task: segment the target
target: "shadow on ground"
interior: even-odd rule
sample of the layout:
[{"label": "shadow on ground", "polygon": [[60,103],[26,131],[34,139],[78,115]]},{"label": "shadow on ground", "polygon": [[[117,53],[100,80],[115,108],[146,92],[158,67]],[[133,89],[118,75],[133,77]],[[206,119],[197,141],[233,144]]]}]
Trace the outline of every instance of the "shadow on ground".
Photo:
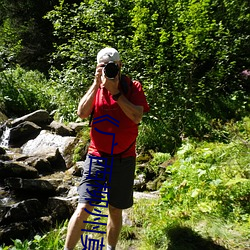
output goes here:
[{"label": "shadow on ground", "polygon": [[185,227],[176,226],[168,230],[167,235],[170,241],[170,243],[167,249],[168,250],[227,250],[227,249],[214,243],[211,239],[205,239],[201,237],[198,233],[194,232],[191,228]]}]

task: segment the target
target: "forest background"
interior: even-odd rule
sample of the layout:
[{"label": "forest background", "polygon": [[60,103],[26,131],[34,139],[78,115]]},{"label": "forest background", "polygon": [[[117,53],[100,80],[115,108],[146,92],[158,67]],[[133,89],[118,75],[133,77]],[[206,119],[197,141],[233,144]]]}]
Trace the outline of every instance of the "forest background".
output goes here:
[{"label": "forest background", "polygon": [[22,115],[40,108],[44,108],[50,111],[56,109],[58,118],[66,122],[76,119],[76,109],[78,101],[92,82],[96,64],[96,54],[102,47],[109,46],[117,48],[121,54],[124,66],[123,73],[142,82],[151,110],[145,117],[141,128],[143,136],[139,138],[138,147],[174,153],[181,144],[181,138],[189,136],[200,138],[219,139],[213,128],[232,119],[238,120],[249,114],[249,103],[250,79],[248,70],[250,66],[250,8],[248,0],[206,0],[192,1],[188,0],[172,1],[158,0],[90,1],[31,1],[27,0],[11,1],[0,0],[0,77],[1,81],[0,96],[1,109],[9,116]]},{"label": "forest background", "polygon": [[[192,147],[194,152],[199,146],[190,145],[188,140],[193,140],[202,145],[196,154],[207,154],[206,150],[209,144],[212,148],[210,152],[221,149],[222,145],[229,145],[236,134],[236,128],[231,124],[237,124],[237,131],[241,132],[240,140],[234,143],[242,154],[242,164],[245,169],[236,183],[241,185],[228,204],[235,198],[245,208],[239,214],[244,215],[250,211],[245,199],[249,199],[249,138],[245,131],[249,133],[250,89],[250,8],[248,0],[127,0],[120,1],[96,0],[75,1],[61,0],[39,1],[35,0],[0,0],[0,110],[9,117],[16,117],[42,108],[51,111],[56,110],[56,118],[62,122],[77,121],[76,110],[79,100],[93,81],[96,64],[96,54],[102,48],[108,46],[117,48],[121,55],[124,67],[122,72],[141,82],[151,108],[150,112],[144,116],[137,145],[138,152],[146,152],[150,149],[154,152],[162,152],[175,157],[181,152],[183,155],[173,168],[173,172],[184,166]],[[176,197],[175,188],[181,184],[186,173],[185,171],[177,183],[162,185],[163,199],[173,207],[173,200],[180,202]],[[200,195],[200,190],[194,189],[189,197],[195,198]],[[197,172],[199,177],[206,176],[199,165]],[[220,155],[214,154],[210,160],[221,159],[224,151]],[[222,200],[222,191],[228,189],[227,185],[215,197]],[[249,216],[241,220],[250,224]],[[226,182],[235,177],[230,173]],[[204,182],[195,182],[194,187]],[[240,155],[234,154],[235,159]]]}]

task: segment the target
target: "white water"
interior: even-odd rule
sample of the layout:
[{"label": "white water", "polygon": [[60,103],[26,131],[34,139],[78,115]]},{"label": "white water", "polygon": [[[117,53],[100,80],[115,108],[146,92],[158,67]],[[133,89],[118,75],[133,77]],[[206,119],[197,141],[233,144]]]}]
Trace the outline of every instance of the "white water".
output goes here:
[{"label": "white water", "polygon": [[8,148],[9,142],[10,130],[11,129],[6,126],[4,131],[3,132],[3,133],[0,139],[0,146],[3,147]]}]

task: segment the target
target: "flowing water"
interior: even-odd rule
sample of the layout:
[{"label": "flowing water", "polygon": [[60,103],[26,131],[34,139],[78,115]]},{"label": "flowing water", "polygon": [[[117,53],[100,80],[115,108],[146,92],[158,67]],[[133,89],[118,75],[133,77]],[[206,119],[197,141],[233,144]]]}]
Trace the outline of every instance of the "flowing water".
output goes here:
[{"label": "flowing water", "polygon": [[3,147],[8,148],[9,144],[10,128],[6,126],[4,131],[3,132],[3,133],[0,139],[0,146]]}]

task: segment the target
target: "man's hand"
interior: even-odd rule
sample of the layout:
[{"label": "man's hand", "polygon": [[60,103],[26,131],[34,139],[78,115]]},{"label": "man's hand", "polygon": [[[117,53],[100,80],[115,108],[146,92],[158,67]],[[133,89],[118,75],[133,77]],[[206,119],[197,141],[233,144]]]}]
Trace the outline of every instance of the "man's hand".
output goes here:
[{"label": "man's hand", "polygon": [[104,76],[102,76],[102,82],[101,87],[105,87],[112,95],[114,95],[118,93],[119,93],[119,87],[118,89],[119,83],[119,74],[117,74],[117,75],[114,79],[110,79]]},{"label": "man's hand", "polygon": [[98,64],[96,68],[95,75],[95,80],[94,78],[96,85],[97,83],[98,87],[101,85],[102,79],[102,75],[104,64],[102,63],[100,64]]}]

